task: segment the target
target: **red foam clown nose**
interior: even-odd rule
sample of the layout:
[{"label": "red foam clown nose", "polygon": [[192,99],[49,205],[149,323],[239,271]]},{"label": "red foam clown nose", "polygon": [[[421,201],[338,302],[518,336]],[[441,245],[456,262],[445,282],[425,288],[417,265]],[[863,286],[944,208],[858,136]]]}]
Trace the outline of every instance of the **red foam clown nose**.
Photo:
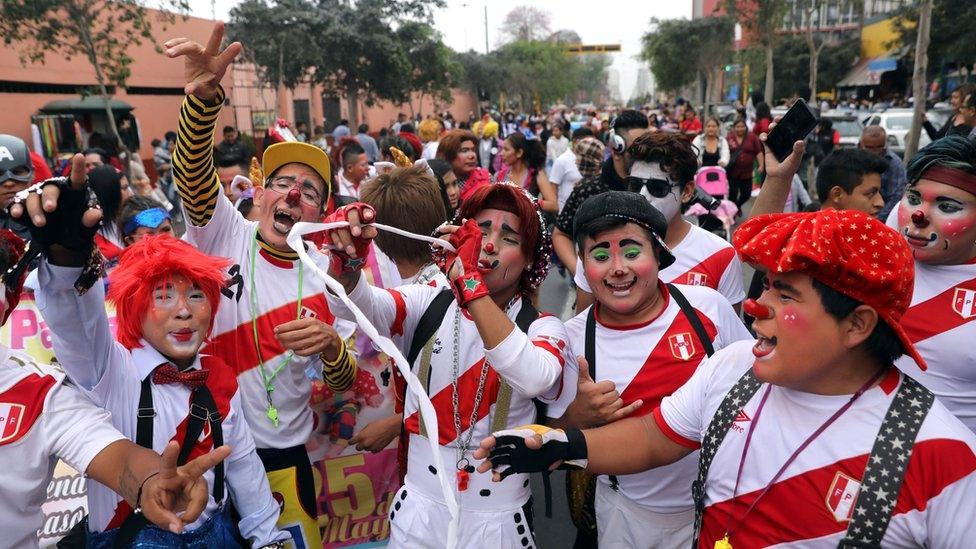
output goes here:
[{"label": "red foam clown nose", "polygon": [[493,244],[490,242],[485,244],[484,248],[485,252],[489,253],[493,253],[494,252],[494,248]]},{"label": "red foam clown nose", "polygon": [[743,304],[743,310],[745,314],[753,317],[756,319],[766,319],[772,317],[772,311],[768,306],[761,304],[754,299],[746,299]]},{"label": "red foam clown nose", "polygon": [[929,223],[923,211],[917,210],[911,214],[911,219],[914,224],[920,227],[926,227]]},{"label": "red foam clown nose", "polygon": [[300,192],[297,187],[293,187],[286,195],[286,203],[290,206],[296,206],[300,203],[301,197]]}]

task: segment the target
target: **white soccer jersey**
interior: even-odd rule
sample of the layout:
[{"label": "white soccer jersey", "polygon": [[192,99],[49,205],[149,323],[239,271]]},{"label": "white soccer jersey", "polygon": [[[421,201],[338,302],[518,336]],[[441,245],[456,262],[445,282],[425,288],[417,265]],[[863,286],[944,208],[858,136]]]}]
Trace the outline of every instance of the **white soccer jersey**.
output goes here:
[{"label": "white soccer jersey", "polygon": [[911,305],[901,321],[902,326],[929,367],[924,373],[911,358],[904,356],[897,363],[898,367],[916,379],[936,394],[941,402],[972,430],[976,431],[976,329],[976,278],[976,264],[932,266],[916,262],[914,288]]},{"label": "white soccer jersey", "polygon": [[[255,243],[257,222],[245,220],[226,197],[219,196],[213,216],[204,227],[188,225],[184,238],[205,254],[229,258],[233,263],[229,270],[230,284],[223,291],[211,338],[203,352],[221,358],[236,371],[245,415],[258,448],[286,448],[306,444],[313,426],[313,414],[308,405],[312,386],[306,371],[310,369],[322,370],[319,356],[301,357],[285,350],[274,336],[274,327],[301,317],[314,316],[330,324],[335,323],[325,298],[326,284],[318,275],[303,267],[300,260],[291,261],[277,258]],[[261,363],[268,377],[280,370],[271,382],[273,402],[278,411],[279,423],[277,428],[267,416],[268,398],[261,367]],[[349,339],[356,327],[346,321],[334,324],[340,337]],[[309,255],[324,270],[328,270],[329,257],[310,248]],[[256,323],[260,348],[260,358],[254,340],[253,323]],[[257,250],[257,256],[252,258],[252,250]]]},{"label": "white soccer jersey", "polygon": [[[739,304],[745,297],[742,278],[743,274],[742,264],[731,244],[716,235],[693,224],[683,240],[671,250],[676,262],[659,272],[659,277],[663,282],[699,286],[705,286],[716,290],[726,298],[730,304]],[[574,283],[585,292],[592,293],[582,267],[582,260],[578,258]]]},{"label": "white soccer jersey", "polygon": [[[531,324],[527,335],[516,328],[507,338],[493,349],[485,349],[474,321],[452,300],[436,333],[431,355],[428,391],[438,416],[439,438],[445,465],[453,471],[458,458],[455,453],[459,437],[455,427],[452,383],[453,355],[458,354],[458,384],[461,436],[469,431],[481,373],[486,360],[490,366],[487,370],[468,455],[484,437],[489,436],[502,378],[513,387],[505,428],[536,422],[536,411],[532,398],[539,397],[546,401],[555,401],[563,390],[563,367],[576,361],[568,348],[565,328],[557,318],[543,315]],[[385,290],[369,286],[362,277],[350,297],[382,334],[390,337],[404,353],[408,352],[417,324],[429,305],[441,289],[432,286],[415,284]],[[405,402],[404,425],[410,434],[407,483],[438,501],[442,499],[428,444],[419,434],[418,400],[409,392]],[[470,474],[470,488],[461,493],[462,507],[507,508],[514,504],[521,505],[529,498],[526,475],[514,475],[500,483],[491,483],[489,475]],[[350,313],[342,302],[330,295],[330,306],[339,317],[348,317]],[[506,313],[514,322],[522,305],[521,298]],[[455,341],[454,322],[455,314],[459,314],[459,341]]]},{"label": "white soccer jersey", "polygon": [[111,425],[109,412],[94,405],[77,390],[64,384],[64,374],[52,367],[36,365],[30,357],[13,352],[0,345],[0,462],[3,468],[3,481],[0,485],[0,525],[4,525],[0,546],[15,548],[38,547],[37,531],[42,525],[43,516],[41,509],[57,460],[61,459],[80,472],[85,472],[93,459],[110,444],[125,437]]},{"label": "white soccer jersey", "polygon": [[[709,549],[732,527],[730,541],[733,547],[837,547],[855,510],[861,479],[878,431],[903,376],[894,368],[879,383],[864,394],[797,457],[774,486],[762,498],[745,521],[739,522],[746,509],[793,453],[822,423],[850,400],[850,395],[822,396],[773,386],[754,430],[735,497],[732,493],[747,433],[767,385],[763,385],[740,412],[713,459],[706,484],[706,505],[700,547]],[[976,535],[976,497],[976,437],[937,400],[921,425],[907,468],[902,488],[881,546],[885,547],[969,547]],[[689,381],[672,396],[665,398],[653,416],[661,430],[677,443],[697,449],[717,408],[733,385],[753,364],[752,341],[742,341],[725,348],[703,363]]]},{"label": "white soccer jersey", "polygon": [[[645,323],[625,326],[609,326],[599,321],[599,308],[597,304],[595,335],[596,381],[612,380],[626,407],[637,400],[643,400],[643,405],[634,415],[644,415],[652,412],[660,403],[662,398],[674,392],[686,382],[706,355],[705,351],[690,322],[662,283],[665,307],[657,317]],[[620,492],[632,501],[656,513],[675,513],[692,507],[690,487],[696,473],[698,456],[696,452],[674,464],[637,474],[617,476]],[[735,341],[752,338],[725,298],[710,288],[680,286],[680,290],[697,312],[716,351]],[[588,309],[565,323],[573,353],[577,356],[585,355],[585,328]],[[570,396],[550,408],[550,415],[557,417],[565,413],[565,407],[575,396],[575,388],[567,384],[565,392]],[[599,476],[599,482],[609,485],[608,476]]]},{"label": "white soccer jersey", "polygon": [[557,199],[559,210],[562,210],[563,206],[575,187],[582,179],[581,175],[576,164],[576,156],[571,147],[570,147],[556,158],[549,173],[550,182],[557,187]]},{"label": "white soccer jersey", "polygon": [[[110,412],[113,425],[130,440],[136,440],[138,413],[142,382],[159,366],[169,362],[165,357],[142,340],[141,347],[129,350],[115,340],[110,330],[104,306],[105,297],[103,287],[97,284],[80,297],[73,285],[81,269],[58,267],[42,262],[39,271],[40,289],[36,295],[38,307],[51,331],[55,353],[69,378],[96,404]],[[253,438],[241,411],[241,398],[233,370],[218,358],[198,355],[191,368],[210,370],[206,382],[220,414],[223,439],[232,449],[231,455],[224,461],[226,497],[230,497],[241,516],[240,528],[242,535],[258,546],[289,538],[286,533],[278,531],[276,525],[280,509],[271,494],[263,466],[255,451]],[[152,449],[160,454],[171,440],[183,444],[189,418],[190,388],[179,383],[160,385],[151,383],[154,411]],[[88,486],[89,530],[96,532],[119,527],[132,510],[128,503],[101,483],[90,482]],[[214,470],[204,473],[211,494],[206,509],[187,530],[197,529],[219,509],[213,493]],[[193,459],[213,449],[212,434],[208,423],[187,459]]]}]

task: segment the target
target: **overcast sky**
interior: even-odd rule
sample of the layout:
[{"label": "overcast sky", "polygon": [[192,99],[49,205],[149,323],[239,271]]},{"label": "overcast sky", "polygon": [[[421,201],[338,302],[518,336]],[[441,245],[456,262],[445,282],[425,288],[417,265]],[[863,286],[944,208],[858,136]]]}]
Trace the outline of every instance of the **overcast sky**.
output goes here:
[{"label": "overcast sky", "polygon": [[[473,49],[483,53],[485,40],[484,21],[484,7],[488,6],[489,47],[494,50],[499,42],[501,23],[508,11],[520,5],[532,5],[550,13],[552,30],[567,29],[575,30],[587,44],[621,44],[622,52],[613,55],[613,67],[619,71],[622,97],[628,98],[634,88],[639,62],[636,57],[640,49],[640,38],[648,30],[650,19],[690,18],[692,0],[490,0],[447,0],[447,7],[434,12],[434,26],[443,34],[445,43],[457,51]],[[215,14],[217,18],[226,20],[230,10],[239,0],[215,0],[211,10],[211,3],[206,1],[192,2],[191,14],[209,19]]]}]

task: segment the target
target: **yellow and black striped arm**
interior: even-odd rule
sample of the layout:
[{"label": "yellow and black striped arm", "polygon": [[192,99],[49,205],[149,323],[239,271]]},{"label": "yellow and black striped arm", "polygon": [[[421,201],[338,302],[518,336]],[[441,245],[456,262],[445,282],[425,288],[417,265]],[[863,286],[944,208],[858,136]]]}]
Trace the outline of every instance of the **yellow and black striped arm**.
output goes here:
[{"label": "yellow and black striped arm", "polygon": [[198,227],[206,225],[213,216],[218,199],[222,190],[214,165],[214,134],[219,114],[225,98],[225,93],[222,87],[218,87],[217,94],[211,101],[205,101],[193,95],[186,96],[181,108],[176,147],[172,156],[174,179],[190,223]]},{"label": "yellow and black striped arm", "polygon": [[320,359],[323,365],[323,370],[324,380],[327,386],[335,393],[340,393],[348,390],[353,384],[355,380],[358,368],[356,356],[348,350],[355,336],[353,336],[348,343],[340,338],[340,344],[339,353],[334,361],[330,361],[320,354]]}]

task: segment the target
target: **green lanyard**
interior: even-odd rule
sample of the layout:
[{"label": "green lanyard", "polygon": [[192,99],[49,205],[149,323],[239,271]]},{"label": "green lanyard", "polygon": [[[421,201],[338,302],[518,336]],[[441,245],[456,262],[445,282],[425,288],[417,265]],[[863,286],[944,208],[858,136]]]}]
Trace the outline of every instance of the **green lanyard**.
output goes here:
[{"label": "green lanyard", "polygon": [[[255,269],[257,250],[257,241],[258,233],[256,228],[252,242],[250,262],[250,310],[254,344],[259,362],[259,367],[262,377],[267,397],[268,405],[266,415],[275,427],[279,425],[278,409],[273,405],[272,394],[274,390],[273,382],[282,369],[289,364],[294,355],[291,351],[270,374],[265,367],[260,347],[257,324],[257,298],[255,280]],[[298,292],[296,320],[300,319],[302,307],[303,283],[303,264],[299,259],[298,264]]]}]

